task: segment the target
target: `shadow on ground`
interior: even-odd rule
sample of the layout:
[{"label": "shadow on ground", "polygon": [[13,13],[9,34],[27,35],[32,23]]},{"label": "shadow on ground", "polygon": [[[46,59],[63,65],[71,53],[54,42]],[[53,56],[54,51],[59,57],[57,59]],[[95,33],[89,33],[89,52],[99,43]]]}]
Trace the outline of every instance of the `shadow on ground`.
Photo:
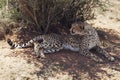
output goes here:
[{"label": "shadow on ground", "polygon": [[[116,71],[120,71],[120,60],[118,59],[114,62],[107,62],[107,61],[103,63],[98,63],[92,60],[82,56],[80,54],[68,51],[62,51],[52,54],[46,54],[46,59],[43,59],[37,58],[37,60],[33,54],[34,58],[32,56],[32,60],[34,59],[35,64],[41,68],[40,69],[40,70],[34,73],[39,77],[43,77],[42,78],[46,79],[50,77],[54,77],[57,75],[55,74],[60,74],[60,73],[64,74],[66,71],[68,74],[68,75],[72,76],[73,79],[71,80],[85,80],[83,79],[87,77],[87,80],[101,80],[101,77],[97,74],[100,73],[106,75],[108,77],[110,77],[115,76],[109,73],[105,70],[101,69],[105,67],[110,67],[108,68]],[[36,62],[44,64],[43,65],[43,67],[41,67],[37,64],[38,63]],[[24,53],[29,54],[29,51],[25,51]]]}]

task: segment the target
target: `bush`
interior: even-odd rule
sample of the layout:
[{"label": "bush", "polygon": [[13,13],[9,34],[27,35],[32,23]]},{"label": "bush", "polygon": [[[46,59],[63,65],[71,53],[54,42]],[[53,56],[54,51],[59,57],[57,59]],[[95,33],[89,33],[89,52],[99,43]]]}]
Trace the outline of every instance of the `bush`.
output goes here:
[{"label": "bush", "polygon": [[72,22],[79,21],[84,21],[94,18],[94,14],[93,11],[94,7],[101,5],[101,0],[19,0],[17,1],[20,15],[21,19],[27,22],[28,23],[29,23],[33,24],[35,29],[40,31],[46,33],[48,29],[52,24],[56,24],[59,23],[69,28]]}]

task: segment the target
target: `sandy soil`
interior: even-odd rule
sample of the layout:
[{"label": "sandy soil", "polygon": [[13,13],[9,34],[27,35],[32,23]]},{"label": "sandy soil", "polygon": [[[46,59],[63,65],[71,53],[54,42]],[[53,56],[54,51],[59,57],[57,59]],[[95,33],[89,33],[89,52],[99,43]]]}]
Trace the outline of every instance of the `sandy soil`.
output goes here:
[{"label": "sandy soil", "polygon": [[102,10],[97,8],[95,11],[96,19],[90,21],[88,21],[96,27],[105,28],[106,28],[115,30],[119,32],[120,32],[120,5],[119,7],[120,3],[120,0],[109,0],[109,5],[103,12]]},{"label": "sandy soil", "polygon": [[[52,54],[48,54],[46,55],[47,59],[40,59],[35,57],[34,54],[30,54],[33,52],[32,48],[24,49],[18,49],[12,50],[6,42],[6,41],[1,40],[0,43],[0,80],[120,80],[120,5],[120,0],[110,0],[110,2],[112,6],[105,10],[107,11],[102,12],[97,9],[96,15],[96,19],[94,20],[88,21],[95,27],[103,28],[101,29],[102,33],[108,36],[108,37],[106,40],[108,41],[107,45],[111,47],[112,46],[116,46],[110,53],[115,56],[116,56],[116,60],[115,62],[111,62],[97,63],[93,61],[92,60],[82,56],[77,53],[69,51],[63,51],[65,50]],[[108,50],[109,52],[109,47]]]},{"label": "sandy soil", "polygon": [[10,49],[9,48],[5,41],[0,41],[0,45],[1,43],[0,48],[0,80],[29,80],[29,76],[31,79],[32,80],[37,80],[35,79],[36,77],[37,76],[33,75],[34,71],[38,70],[38,68],[33,64],[28,64],[27,60],[24,59],[24,58],[17,56],[18,57],[14,56],[14,57],[8,55],[10,54],[14,54],[14,51]]}]

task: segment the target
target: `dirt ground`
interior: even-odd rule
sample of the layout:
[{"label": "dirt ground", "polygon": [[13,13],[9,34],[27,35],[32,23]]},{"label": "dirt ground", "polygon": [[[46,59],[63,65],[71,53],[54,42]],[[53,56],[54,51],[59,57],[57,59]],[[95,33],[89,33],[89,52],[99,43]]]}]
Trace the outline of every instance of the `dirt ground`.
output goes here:
[{"label": "dirt ground", "polygon": [[103,63],[98,63],[92,60],[82,56],[77,53],[69,51],[63,50],[59,52],[57,52],[53,54],[46,54],[47,59],[40,59],[35,57],[33,53],[33,49],[32,48],[20,49],[10,49],[9,45],[7,44],[5,40],[1,40],[0,43],[0,80],[120,80],[120,5],[120,0],[110,0],[111,5],[112,6],[108,8],[103,12],[97,9],[96,15],[96,19],[89,21],[88,22],[97,28],[101,41],[102,45],[111,55],[115,56],[116,60],[115,62],[110,62],[106,61]]}]

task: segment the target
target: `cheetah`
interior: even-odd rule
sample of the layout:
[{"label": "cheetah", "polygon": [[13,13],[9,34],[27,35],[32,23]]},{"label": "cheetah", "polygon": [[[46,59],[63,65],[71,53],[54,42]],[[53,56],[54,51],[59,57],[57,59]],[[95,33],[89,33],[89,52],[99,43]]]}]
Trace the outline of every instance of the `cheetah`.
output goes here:
[{"label": "cheetah", "polygon": [[[79,38],[78,39],[78,35],[73,35],[75,36],[71,35],[61,35],[53,33],[50,34],[40,35],[32,39],[26,43],[22,44],[17,44],[11,41],[11,39],[8,39],[7,42],[11,47],[12,49],[17,48],[24,48],[28,47],[33,44],[34,44],[34,51],[37,57],[40,57],[45,58],[44,52],[45,53],[53,53],[59,51],[63,49],[68,49],[72,51],[79,52],[81,52],[82,48],[78,46],[82,46],[81,45],[80,43],[82,39]],[[98,62],[103,60],[99,59],[95,56],[90,54],[87,50],[86,52],[84,51],[83,50],[84,54],[88,54],[85,56],[91,57],[91,56],[93,57],[94,56],[94,60]],[[40,41],[42,42],[37,42]],[[82,36],[80,37],[82,38]]]},{"label": "cheetah", "polygon": [[[81,41],[82,45],[81,45],[83,49],[84,50],[80,50],[82,51],[86,50],[89,51],[92,49],[93,49],[98,53],[102,55],[107,59],[110,61],[114,61],[116,59],[109,54],[103,49],[100,47],[100,40],[96,30],[89,24],[86,22],[76,22],[72,24],[70,30],[70,34],[73,35],[79,35],[81,39],[81,36],[85,36],[82,38],[82,43]],[[81,53],[83,54],[84,52]]]},{"label": "cheetah", "polygon": [[[73,51],[78,52],[87,57],[89,57],[98,62],[102,62],[102,59],[97,57],[96,55],[91,53],[89,50],[91,47],[91,45],[89,45],[86,37],[77,35],[61,35],[53,33],[49,33],[51,34],[40,35],[32,39],[26,43],[22,44],[17,44],[11,41],[11,39],[8,39],[7,42],[11,47],[12,49],[17,48],[23,48],[28,47],[33,44],[34,44],[34,51],[37,57],[40,57],[45,58],[45,53],[53,53],[59,51],[63,49],[67,49]],[[108,57],[110,61],[112,61],[111,56]]]}]

